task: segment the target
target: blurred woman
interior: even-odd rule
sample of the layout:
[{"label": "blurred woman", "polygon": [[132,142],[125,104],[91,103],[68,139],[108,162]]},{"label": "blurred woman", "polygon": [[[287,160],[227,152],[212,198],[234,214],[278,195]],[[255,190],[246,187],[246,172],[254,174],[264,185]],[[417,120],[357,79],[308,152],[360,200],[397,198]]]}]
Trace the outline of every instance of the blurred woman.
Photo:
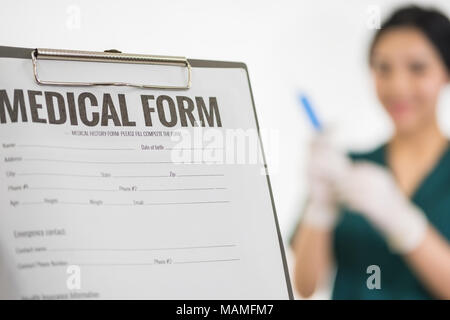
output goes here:
[{"label": "blurred woman", "polygon": [[[439,95],[449,82],[450,58],[450,20],[438,11],[413,6],[397,10],[382,26],[375,35],[370,51],[370,64],[379,100],[391,118],[395,128],[394,136],[387,142],[369,153],[343,155],[330,144],[325,134],[316,138],[312,145],[309,166],[310,195],[305,207],[302,219],[291,241],[296,260],[294,275],[296,288],[302,296],[309,297],[327,278],[335,265],[336,273],[332,297],[336,299],[409,299],[450,298],[450,147],[448,138],[443,135],[439,128],[436,114]],[[379,272],[379,283],[369,276]]]}]

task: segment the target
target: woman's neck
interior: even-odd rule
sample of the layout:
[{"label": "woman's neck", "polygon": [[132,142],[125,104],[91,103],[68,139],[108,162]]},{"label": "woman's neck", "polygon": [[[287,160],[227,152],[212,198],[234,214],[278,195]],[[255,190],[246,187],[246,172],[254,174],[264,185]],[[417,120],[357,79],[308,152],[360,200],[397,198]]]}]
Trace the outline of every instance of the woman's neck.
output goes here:
[{"label": "woman's neck", "polygon": [[415,132],[409,133],[400,133],[396,132],[389,143],[389,150],[392,156],[395,154],[400,156],[413,157],[418,160],[425,158],[432,159],[438,157],[447,146],[448,140],[441,132],[437,123],[433,122],[432,124],[423,127]]},{"label": "woman's neck", "polygon": [[395,134],[388,145],[388,150],[387,158],[388,164],[392,171],[400,188],[407,196],[411,196],[423,180],[435,166],[442,155],[448,146],[448,140],[440,131],[437,124],[426,128],[422,128],[413,134]]}]

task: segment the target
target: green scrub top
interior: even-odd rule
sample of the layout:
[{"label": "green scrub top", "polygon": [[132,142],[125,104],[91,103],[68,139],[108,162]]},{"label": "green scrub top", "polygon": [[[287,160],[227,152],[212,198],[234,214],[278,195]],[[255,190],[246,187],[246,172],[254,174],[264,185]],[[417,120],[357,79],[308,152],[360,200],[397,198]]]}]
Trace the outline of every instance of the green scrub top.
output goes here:
[{"label": "green scrub top", "polygon": [[[404,260],[401,255],[395,254],[390,251],[384,238],[362,215],[343,207],[341,210],[342,216],[334,231],[333,240],[334,256],[337,268],[332,297],[334,299],[433,299],[432,294],[424,287]],[[450,241],[450,144],[446,149],[434,167],[423,180],[410,198],[413,203],[424,211],[431,225],[435,227],[443,237]],[[384,144],[369,153],[349,154],[353,161],[370,161],[383,166],[389,170],[386,159],[386,150],[387,144]],[[367,285],[368,278],[372,275],[373,271],[368,273],[367,268],[372,265],[380,266],[380,289],[369,289]]]}]

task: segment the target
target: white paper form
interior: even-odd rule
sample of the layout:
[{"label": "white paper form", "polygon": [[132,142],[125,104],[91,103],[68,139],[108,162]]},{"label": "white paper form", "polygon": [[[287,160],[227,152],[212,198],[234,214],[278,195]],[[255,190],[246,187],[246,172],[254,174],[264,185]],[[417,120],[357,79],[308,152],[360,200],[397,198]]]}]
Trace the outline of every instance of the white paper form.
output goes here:
[{"label": "white paper form", "polygon": [[[221,163],[219,156],[226,152],[226,134],[238,130],[256,130],[257,126],[247,74],[244,68],[193,67],[192,89],[175,91],[106,86],[94,87],[66,87],[37,85],[33,79],[30,59],[2,57],[0,64],[0,298],[13,299],[288,299],[291,294],[270,188],[263,163],[249,164]],[[69,62],[50,62],[40,65],[43,76],[85,77],[86,69],[75,67]],[[168,67],[154,67],[147,81],[180,81],[185,75]],[[108,64],[86,63],[94,75],[108,75]],[[120,65],[120,74],[132,78],[137,66]],[[210,142],[218,135],[225,140]],[[184,114],[180,105],[192,111]],[[203,134],[200,143],[195,131]]]}]

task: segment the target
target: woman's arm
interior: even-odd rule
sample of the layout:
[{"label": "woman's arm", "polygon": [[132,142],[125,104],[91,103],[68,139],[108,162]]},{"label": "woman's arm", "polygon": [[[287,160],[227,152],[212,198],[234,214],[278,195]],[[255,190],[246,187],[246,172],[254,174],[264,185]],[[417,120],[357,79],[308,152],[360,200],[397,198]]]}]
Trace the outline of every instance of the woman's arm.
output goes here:
[{"label": "woman's arm", "polygon": [[297,290],[302,296],[306,298],[311,296],[317,288],[328,276],[332,260],[332,249],[331,230],[319,228],[302,223],[296,233],[292,246],[295,256],[294,279],[294,283]]},{"label": "woman's arm", "polygon": [[405,259],[415,272],[424,285],[438,298],[443,299],[450,299],[450,245],[438,232],[434,227],[429,226],[423,240],[416,249],[404,255]]},{"label": "woman's arm", "polygon": [[385,169],[371,163],[360,162],[352,167],[346,178],[339,187],[340,196],[347,205],[367,218],[385,237],[392,251],[401,254],[415,272],[419,280],[438,298],[450,299],[450,245],[428,221],[424,212],[407,198],[403,194],[398,187],[392,175]]},{"label": "woman's arm", "polygon": [[331,142],[331,132],[323,132],[311,142],[308,167],[309,198],[304,209],[302,219],[293,241],[293,248],[295,256],[294,281],[298,292],[305,297],[309,297],[329,274],[332,258],[332,232],[337,222],[339,211],[334,185],[336,181],[344,176],[350,165],[350,160],[341,152],[335,148]]}]

